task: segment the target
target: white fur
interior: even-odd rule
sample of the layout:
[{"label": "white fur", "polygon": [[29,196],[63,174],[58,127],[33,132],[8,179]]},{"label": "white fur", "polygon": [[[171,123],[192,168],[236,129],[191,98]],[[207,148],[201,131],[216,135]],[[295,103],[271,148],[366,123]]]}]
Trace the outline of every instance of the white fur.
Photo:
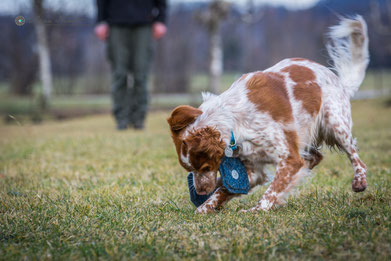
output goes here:
[{"label": "white fur", "polygon": [[185,157],[183,154],[183,153],[180,154],[182,163],[186,165],[186,166],[191,168],[191,164],[189,158],[189,154],[188,151]]},{"label": "white fur", "polygon": [[367,26],[364,20],[361,16],[357,15],[356,17],[350,19],[346,18],[342,19],[339,25],[331,27],[329,32],[330,42],[327,46],[328,52],[334,63],[334,67],[338,73],[341,82],[350,96],[352,96],[357,91],[363,80],[365,75],[365,71],[369,61],[368,45]]}]

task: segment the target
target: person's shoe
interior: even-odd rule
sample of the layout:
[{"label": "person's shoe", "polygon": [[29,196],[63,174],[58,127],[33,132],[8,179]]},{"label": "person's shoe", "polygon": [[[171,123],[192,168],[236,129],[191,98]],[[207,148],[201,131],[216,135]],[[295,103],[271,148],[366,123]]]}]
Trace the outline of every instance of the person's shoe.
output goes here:
[{"label": "person's shoe", "polygon": [[122,123],[118,123],[117,126],[117,130],[122,131],[127,129],[128,128],[127,124]]},{"label": "person's shoe", "polygon": [[135,123],[133,126],[135,130],[144,130],[144,124],[142,123]]}]

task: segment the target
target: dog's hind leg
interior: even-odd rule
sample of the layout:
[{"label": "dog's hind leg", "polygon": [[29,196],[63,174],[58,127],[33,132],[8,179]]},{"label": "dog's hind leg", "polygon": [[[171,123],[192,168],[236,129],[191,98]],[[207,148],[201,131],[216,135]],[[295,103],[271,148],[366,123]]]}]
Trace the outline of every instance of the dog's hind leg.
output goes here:
[{"label": "dog's hind leg", "polygon": [[367,168],[360,158],[357,152],[357,149],[355,144],[355,140],[352,135],[351,130],[352,123],[350,113],[350,106],[349,108],[349,113],[341,114],[330,111],[325,111],[325,120],[327,125],[327,129],[326,131],[328,136],[326,139],[326,143],[331,146],[335,145],[346,153],[350,160],[354,170],[354,177],[352,183],[352,190],[355,192],[361,192],[365,190],[367,186],[366,178]]},{"label": "dog's hind leg", "polygon": [[357,152],[357,150],[354,144],[354,141],[351,134],[348,134],[348,137],[343,145],[344,149],[348,156],[351,162],[354,169],[354,177],[352,183],[352,190],[355,192],[361,192],[365,190],[367,186],[366,176],[367,170],[367,168],[360,158]]},{"label": "dog's hind leg", "polygon": [[333,130],[331,130],[329,135],[334,137],[328,139],[330,140],[335,139],[335,145],[345,152],[349,158],[354,170],[354,175],[352,183],[352,190],[355,192],[359,192],[364,191],[367,187],[367,168],[360,158],[357,152],[356,144],[351,131],[351,120],[350,115],[348,116],[345,115],[345,119],[342,119],[343,116],[339,115],[334,115],[330,114],[329,117],[339,117],[338,123],[328,127]]}]

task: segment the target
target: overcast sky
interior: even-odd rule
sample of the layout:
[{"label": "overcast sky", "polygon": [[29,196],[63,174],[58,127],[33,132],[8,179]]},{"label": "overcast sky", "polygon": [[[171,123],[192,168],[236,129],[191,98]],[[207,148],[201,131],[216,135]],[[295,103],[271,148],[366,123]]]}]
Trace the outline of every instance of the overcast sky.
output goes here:
[{"label": "overcast sky", "polygon": [[[95,4],[96,0],[44,0],[47,5],[51,8],[56,9],[61,9],[66,10],[70,12],[86,13],[90,15],[95,15]],[[267,4],[276,6],[281,5],[291,9],[303,9],[311,7],[320,0],[252,0],[258,4]],[[7,14],[16,15],[21,12],[25,9],[29,9],[31,0],[0,0],[0,14]],[[211,0],[167,0],[171,4],[189,2],[208,2]],[[231,2],[238,4],[244,4],[249,0],[228,0]]]}]

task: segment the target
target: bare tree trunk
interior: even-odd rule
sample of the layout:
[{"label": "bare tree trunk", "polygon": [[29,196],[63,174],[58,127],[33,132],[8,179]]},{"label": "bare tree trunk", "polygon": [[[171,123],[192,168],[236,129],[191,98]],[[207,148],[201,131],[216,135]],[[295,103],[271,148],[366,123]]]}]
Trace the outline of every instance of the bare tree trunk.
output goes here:
[{"label": "bare tree trunk", "polygon": [[48,108],[51,96],[53,82],[52,78],[51,65],[50,55],[46,29],[45,24],[43,20],[44,15],[43,0],[33,0],[34,6],[34,20],[35,28],[37,36],[40,71],[40,77],[42,85],[42,98],[41,105],[42,109],[46,110]]},{"label": "bare tree trunk", "polygon": [[223,70],[223,61],[222,42],[220,32],[220,27],[221,23],[227,16],[231,6],[229,3],[223,0],[214,0],[210,3],[208,12],[202,13],[197,13],[196,17],[201,23],[205,25],[208,31],[209,36],[210,40],[209,51],[209,90],[213,93],[218,93],[219,91],[220,81]]},{"label": "bare tree trunk", "polygon": [[[387,21],[391,21],[391,3],[387,1],[384,2],[384,5],[381,5],[380,1],[376,0],[372,0],[371,2],[370,9],[370,13],[373,26],[374,30],[378,33],[382,35],[391,35],[391,23],[389,22],[387,23],[382,20],[382,7],[386,10],[385,14],[388,14]],[[384,87],[383,74],[383,70],[379,68],[375,74],[379,74],[374,78],[375,80],[375,85],[378,86],[381,91],[381,93],[385,93],[386,92]],[[386,42],[386,52],[391,53],[391,44]]]},{"label": "bare tree trunk", "polygon": [[223,70],[223,62],[222,43],[221,36],[219,31],[217,27],[215,30],[211,30],[210,33],[210,45],[209,50],[210,54],[209,63],[209,90],[213,93],[218,93],[220,88],[220,81]]},{"label": "bare tree trunk", "polygon": [[369,12],[372,21],[373,21],[375,31],[376,31],[380,34],[386,35],[390,35],[391,33],[391,23],[387,23],[383,22],[382,17],[382,7],[386,10],[385,14],[388,14],[388,21],[390,20],[391,12],[391,3],[387,1],[384,2],[384,5],[381,5],[379,0],[373,0],[371,1],[370,10],[370,14]]}]

